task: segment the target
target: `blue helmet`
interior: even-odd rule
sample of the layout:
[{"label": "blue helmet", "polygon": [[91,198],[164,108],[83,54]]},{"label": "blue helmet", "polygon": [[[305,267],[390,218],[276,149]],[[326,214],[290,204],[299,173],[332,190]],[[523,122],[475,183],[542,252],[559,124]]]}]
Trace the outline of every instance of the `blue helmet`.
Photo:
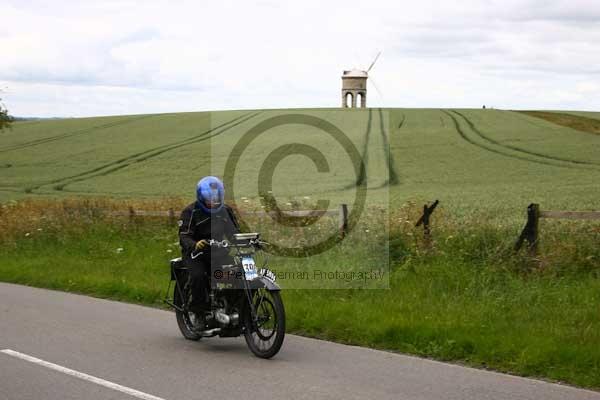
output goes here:
[{"label": "blue helmet", "polygon": [[224,207],[224,186],[221,180],[213,176],[208,176],[203,178],[198,182],[196,190],[198,204],[203,211],[208,214],[213,214],[218,212]]}]

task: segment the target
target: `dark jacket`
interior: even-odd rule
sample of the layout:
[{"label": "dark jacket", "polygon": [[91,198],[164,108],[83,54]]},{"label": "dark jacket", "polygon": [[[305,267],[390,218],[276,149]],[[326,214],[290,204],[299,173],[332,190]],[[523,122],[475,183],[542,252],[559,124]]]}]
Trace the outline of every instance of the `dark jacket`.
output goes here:
[{"label": "dark jacket", "polygon": [[[194,202],[186,207],[181,213],[181,217],[178,223],[179,227],[179,239],[182,250],[182,255],[184,263],[190,261],[192,252],[194,252],[195,246],[198,241],[203,239],[208,240],[212,239],[220,241],[224,239],[232,241],[234,234],[239,232],[239,226],[236,218],[231,208],[226,205],[218,212],[214,214],[207,214]],[[214,257],[220,251],[224,254],[228,253],[226,249],[212,249],[208,248],[203,252],[205,257],[210,257],[211,253]]]}]

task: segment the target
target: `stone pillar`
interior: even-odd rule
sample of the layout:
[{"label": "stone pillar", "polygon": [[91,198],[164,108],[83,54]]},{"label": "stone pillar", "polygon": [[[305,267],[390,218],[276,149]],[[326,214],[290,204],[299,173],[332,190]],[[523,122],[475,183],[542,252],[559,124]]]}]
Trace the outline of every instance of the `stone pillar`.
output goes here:
[{"label": "stone pillar", "polygon": [[[342,107],[345,108],[350,107],[354,108],[358,107],[365,108],[366,104],[367,81],[368,75],[366,71],[356,70],[351,70],[347,71],[344,71],[342,77]],[[347,105],[346,97],[349,93],[351,96],[351,101]],[[360,93],[361,97],[360,102],[358,101],[357,97]]]},{"label": "stone pillar", "polygon": [[[355,91],[346,89],[342,90],[342,108],[352,108],[356,107],[356,95]],[[350,95],[350,100],[348,105],[347,99],[348,95]]]}]

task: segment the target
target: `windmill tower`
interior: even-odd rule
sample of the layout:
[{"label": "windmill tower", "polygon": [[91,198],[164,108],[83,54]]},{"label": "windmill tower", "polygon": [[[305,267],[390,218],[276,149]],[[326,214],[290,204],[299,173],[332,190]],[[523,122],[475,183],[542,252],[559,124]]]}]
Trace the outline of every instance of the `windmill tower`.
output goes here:
[{"label": "windmill tower", "polygon": [[367,70],[351,69],[353,70],[344,70],[342,77],[342,108],[354,108],[358,107],[362,108],[366,108],[367,90],[367,84],[368,74],[381,54],[381,52],[379,52]]}]

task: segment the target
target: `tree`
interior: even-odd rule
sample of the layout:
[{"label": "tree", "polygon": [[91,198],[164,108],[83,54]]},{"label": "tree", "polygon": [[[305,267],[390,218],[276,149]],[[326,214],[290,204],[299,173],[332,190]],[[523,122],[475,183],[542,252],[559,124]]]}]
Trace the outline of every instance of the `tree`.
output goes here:
[{"label": "tree", "polygon": [[7,110],[2,102],[2,100],[0,97],[0,131],[1,131],[6,128],[10,128],[13,121],[13,118],[9,115],[8,110]]}]

